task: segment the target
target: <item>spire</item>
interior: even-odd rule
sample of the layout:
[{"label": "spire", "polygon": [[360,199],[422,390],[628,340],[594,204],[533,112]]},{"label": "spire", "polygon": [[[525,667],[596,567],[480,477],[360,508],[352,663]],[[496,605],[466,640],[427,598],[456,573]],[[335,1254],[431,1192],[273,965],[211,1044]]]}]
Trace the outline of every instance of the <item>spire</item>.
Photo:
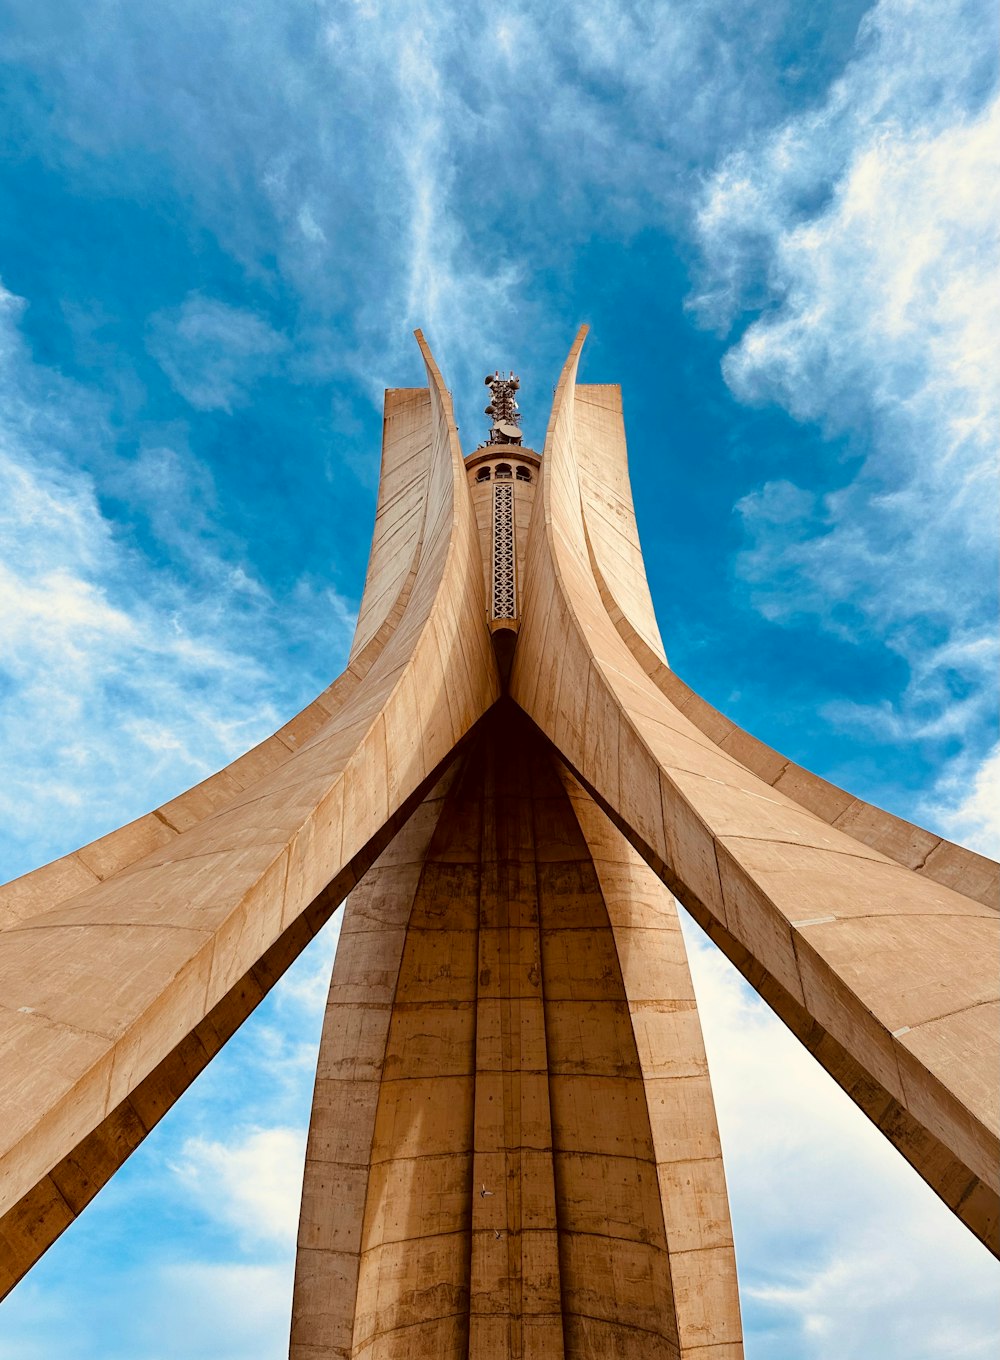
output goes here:
[{"label": "spire", "polygon": [[491,375],[487,375],[484,382],[491,390],[491,399],[485,408],[485,414],[492,417],[492,425],[486,445],[503,444],[521,445],[522,440],[519,409],[514,395],[520,387],[519,377],[511,371],[508,377],[502,377],[500,370]]}]

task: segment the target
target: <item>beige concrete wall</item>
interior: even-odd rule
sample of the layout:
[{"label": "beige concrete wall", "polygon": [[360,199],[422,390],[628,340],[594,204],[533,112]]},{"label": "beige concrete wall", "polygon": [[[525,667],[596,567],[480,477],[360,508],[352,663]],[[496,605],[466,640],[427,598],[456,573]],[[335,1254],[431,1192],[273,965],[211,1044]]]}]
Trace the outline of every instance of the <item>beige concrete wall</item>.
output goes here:
[{"label": "beige concrete wall", "polygon": [[574,396],[575,451],[578,465],[582,515],[594,574],[612,622],[620,622],[633,630],[662,665],[667,664],[649,589],[638,535],[627,460],[620,385],[576,384]]},{"label": "beige concrete wall", "polygon": [[666,1237],[680,1353],[687,1360],[735,1360],[742,1354],[739,1299],[727,1189],[709,1071],[685,948],[674,901],[657,878],[569,772],[562,769],[561,776],[592,860],[609,919],[635,1044],[636,1059],[650,1121],[651,1155],[655,1164]]},{"label": "beige concrete wall", "polygon": [[954,889],[992,909],[1000,906],[1000,864],[868,803],[798,765],[735,724],[698,695],[649,648],[624,617],[609,610],[619,632],[637,661],[665,696],[721,749],[741,762],[753,774],[823,820],[849,834],[854,839],[941,885]]},{"label": "beige concrete wall", "polygon": [[585,538],[594,578],[607,613],[640,666],[672,703],[722,750],[736,758],[753,773],[819,817],[908,868],[991,907],[1000,907],[1000,865],[870,804],[797,765],[738,726],[705,701],[667,666],[647,585],[630,491],[620,386],[576,384],[573,404],[574,450],[578,471]]},{"label": "beige concrete wall", "polygon": [[[399,1240],[397,1230],[408,1212],[401,1181],[388,1189],[394,1173],[400,1179],[407,1168],[380,1156],[384,1135],[389,1099],[382,1100],[382,1076],[394,1059],[387,1053],[411,913],[425,874],[425,861],[454,772],[452,767],[348,899],[329,995],[318,1062],[301,1206],[291,1346],[293,1360],[351,1355],[358,1307],[369,1314],[372,1289],[377,1293],[383,1247]],[[393,1050],[400,1044],[398,1031],[392,1039]],[[405,972],[412,975],[412,953]]]},{"label": "beige concrete wall", "polygon": [[608,616],[642,668],[675,706],[724,751],[737,759],[757,776],[826,821],[906,867],[991,907],[1000,906],[1000,865],[872,805],[794,763],[735,724],[698,695],[668,667],[656,623],[640,548],[629,479],[620,387],[615,385],[575,384],[573,404],[574,446],[586,543],[592,572]]},{"label": "beige concrete wall", "polygon": [[[426,479],[411,481],[412,495],[422,497],[419,562],[399,616],[376,646],[379,629],[356,659],[369,661],[362,685],[355,673],[338,685],[331,712],[323,701],[250,756],[120,836],[123,845],[101,844],[14,894],[14,914],[0,940],[0,1286],[7,1289],[78,1212],[246,1014],[375,859],[425,790],[423,786],[499,693],[484,605],[477,538],[449,395],[425,349],[430,387],[423,426],[412,425],[405,440],[429,450]],[[402,579],[402,566],[389,551],[383,569]]]},{"label": "beige concrete wall", "polygon": [[0,887],[0,931],[29,919],[37,911],[45,910],[122,871],[228,805],[235,797],[282,764],[336,715],[373,666],[404,612],[417,571],[426,505],[425,487],[430,455],[431,399],[429,389],[388,389],[383,420],[382,473],[366,585],[347,669],[325,691],[272,735],[221,770],[142,817],[57,860]]},{"label": "beige concrete wall", "polygon": [[293,1360],[347,1357],[630,1357],[736,1360],[742,1353],[731,1231],[707,1070],[682,941],[670,896],[576,783],[564,782],[535,730],[508,703],[492,710],[449,784],[437,789],[349,900],[324,1026],[304,1190],[292,1339]]},{"label": "beige concrete wall", "polygon": [[431,400],[429,388],[412,389],[387,389],[384,402],[382,458],[375,520],[365,585],[350,657],[352,661],[372,639],[389,615],[416,564],[422,536],[431,450]]},{"label": "beige concrete wall", "polygon": [[[998,1198],[998,916],[996,910],[906,867],[754,775],[732,750],[724,750],[675,706],[642,668],[610,617],[594,575],[581,502],[574,391],[581,333],[560,380],[542,461],[542,482],[530,533],[522,624],[511,680],[511,694],[554,744],[648,862],[847,1091],[976,1234],[996,1247]],[[606,450],[609,463],[619,456],[613,439]]]},{"label": "beige concrete wall", "polygon": [[424,345],[429,387],[387,393],[382,485],[356,645],[346,674],[281,731],[217,775],[144,818],[0,891],[0,1287],[7,1289],[74,1218],[248,1014],[354,884],[324,1026],[303,1196],[293,1327],[295,1360],[335,1356],[658,1356],[735,1360],[742,1352],[729,1216],[707,1065],[670,888],[862,1109],[978,1236],[994,1245],[997,1225],[997,911],[986,904],[983,864],[793,768],[707,707],[665,668],[635,530],[617,388],[574,387],[581,332],[558,386],[541,466],[531,486],[514,481],[521,623],[508,699],[501,702],[484,592],[485,496],[460,454],[449,395]]}]

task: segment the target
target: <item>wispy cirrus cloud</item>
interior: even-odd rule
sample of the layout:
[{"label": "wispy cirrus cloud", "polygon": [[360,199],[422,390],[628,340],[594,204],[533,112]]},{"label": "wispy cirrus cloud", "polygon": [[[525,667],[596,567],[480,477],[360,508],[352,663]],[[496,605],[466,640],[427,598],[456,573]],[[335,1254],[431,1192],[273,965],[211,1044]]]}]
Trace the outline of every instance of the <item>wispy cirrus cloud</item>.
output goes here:
[{"label": "wispy cirrus cloud", "polygon": [[938,825],[952,839],[994,859],[1000,859],[1000,745],[996,745],[983,760],[975,755],[955,758],[926,799],[922,811],[927,824]]},{"label": "wispy cirrus cloud", "polygon": [[[517,352],[526,328],[549,336],[555,363],[577,316],[551,317],[542,299],[563,287],[568,254],[597,235],[621,239],[686,218],[693,186],[723,150],[807,98],[809,80],[835,69],[865,0],[815,4],[806,60],[790,67],[783,50],[802,22],[795,0],[719,0],[702,7],[648,0],[579,9],[562,0],[545,8],[515,0],[500,11],[480,0],[457,11],[418,0],[345,6],[302,0],[256,6],[252,24],[237,0],[127,10],[102,2],[84,15],[67,0],[56,0],[45,25],[25,0],[13,0],[18,23],[0,44],[0,56],[30,76],[24,97],[33,103],[32,146],[43,163],[98,194],[127,187],[137,199],[183,198],[202,231],[263,295],[293,300],[292,365],[301,373],[352,373],[378,404],[384,384],[399,382],[399,361],[413,362],[403,334],[420,323],[437,342],[456,386],[494,358]],[[247,380],[212,341],[228,336],[254,367],[275,343],[245,311],[187,297],[187,288],[153,318],[151,345],[177,386],[200,409],[231,410]],[[461,415],[467,427],[478,413],[470,402]]]},{"label": "wispy cirrus cloud", "polygon": [[797,420],[818,424],[832,440],[825,480],[812,468],[799,484],[786,478],[769,481],[738,504],[746,536],[736,573],[763,616],[777,622],[812,621],[858,641],[879,639],[907,663],[909,682],[895,701],[830,704],[824,711],[833,723],[892,742],[937,742],[939,759],[982,757],[993,741],[996,590],[996,468],[1000,421],[1000,395],[991,368],[1000,307],[995,281],[1000,265],[1000,118],[994,49],[979,39],[992,22],[984,4],[881,0],[863,22],[857,53],[818,107],[794,117],[724,160],[705,188],[697,221],[707,274],[693,305],[706,323],[738,326],[723,368],[731,389],[745,402],[782,404]]},{"label": "wispy cirrus cloud", "polygon": [[[3,330],[11,582],[21,601],[5,636],[9,727],[0,734],[20,782],[9,796],[11,873],[134,814],[229,758],[330,678],[351,629],[351,604],[330,586],[354,528],[365,550],[367,522],[344,469],[373,484],[378,435],[355,449],[359,407],[345,377],[378,406],[383,385],[423,380],[406,329],[424,325],[458,399],[465,438],[480,427],[481,366],[518,362],[538,420],[572,325],[606,296],[608,319],[642,322],[661,280],[656,268],[628,269],[631,245],[651,233],[662,255],[691,256],[692,195],[706,185],[695,241],[705,255],[701,315],[715,325],[741,315],[726,373],[741,402],[774,402],[834,437],[809,476],[774,475],[740,505],[747,532],[740,578],[766,617],[888,640],[911,669],[905,693],[828,710],[855,734],[953,744],[984,723],[981,581],[963,514],[977,510],[961,481],[978,462],[975,290],[985,215],[967,189],[987,154],[981,6],[885,3],[874,8],[852,50],[865,0],[673,3],[430,6],[426,0],[345,4],[184,0],[167,7],[12,0],[0,48],[22,117],[23,152],[61,184],[60,214],[103,203],[98,225],[126,222],[127,251],[99,239],[76,261],[78,236],[42,214],[51,253],[69,242],[46,340],[74,315],[86,376],[70,383],[54,363],[32,362],[13,300]],[[292,1255],[280,1196],[290,1196],[291,1134],[304,1123],[329,957],[308,954],[136,1157],[142,1214],[112,1185],[6,1307],[0,1354],[122,1357],[274,1355],[286,1343]],[[756,1321],[748,1356],[854,1354],[863,1328],[891,1354],[947,1355],[930,1314],[992,1334],[982,1274],[944,1210],[898,1189],[896,1159],[870,1155],[848,1107],[796,1045],[745,999],[705,991],[747,1292]],[[989,802],[978,742],[954,758],[932,815],[969,835]],[[255,476],[261,533],[287,526],[270,559],[254,559],[229,508]],[[271,412],[252,403],[258,380],[283,384],[277,417],[248,457],[243,442]],[[284,581],[289,540],[314,538],[318,574]],[[891,1240],[897,1293],[880,1301],[864,1288],[866,1264],[882,1272]],[[629,425],[633,464],[662,447],[661,412],[654,427]],[[625,347],[604,375],[635,387],[640,354]],[[608,248],[574,293],[566,279],[595,239]],[[293,420],[316,388],[330,418],[303,432]],[[143,1267],[107,1266],[124,1234]],[[685,368],[684,336],[656,361]],[[89,365],[106,346],[105,393]],[[927,1232],[941,1233],[943,1262],[927,1248]]]},{"label": "wispy cirrus cloud", "polygon": [[157,313],[150,319],[148,348],[181,396],[197,409],[231,411],[234,405],[247,399],[253,383],[273,370],[277,361],[289,350],[289,340],[251,309],[230,306],[215,299],[190,294],[178,308]]},{"label": "wispy cirrus cloud", "polygon": [[[113,426],[100,402],[77,385],[33,361],[20,335],[21,300],[0,294],[0,595],[0,683],[3,689],[0,736],[7,758],[0,799],[10,849],[4,879],[125,821],[204,776],[271,731],[283,712],[292,712],[307,676],[274,674],[266,664],[274,648],[289,646],[318,617],[343,650],[350,635],[351,613],[329,588],[314,593],[306,581],[294,591],[295,606],[288,617],[233,543],[197,533],[200,497],[211,495],[211,475],[168,449],[155,453],[158,475],[117,458]],[[94,448],[140,507],[145,504],[160,552],[152,559],[121,523],[104,514],[94,477],[80,466],[82,437]],[[37,816],[41,802],[60,807],[59,822]]]}]

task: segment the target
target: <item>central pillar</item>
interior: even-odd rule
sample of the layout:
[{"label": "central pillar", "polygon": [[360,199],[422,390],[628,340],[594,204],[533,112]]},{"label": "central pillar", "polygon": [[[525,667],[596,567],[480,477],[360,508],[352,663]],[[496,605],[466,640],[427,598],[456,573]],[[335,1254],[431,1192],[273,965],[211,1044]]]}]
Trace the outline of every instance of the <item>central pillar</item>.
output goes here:
[{"label": "central pillar", "polygon": [[475,1358],[563,1355],[562,1307],[546,1039],[538,852],[547,832],[537,819],[538,781],[543,772],[522,735],[527,726],[510,704],[501,708],[475,759],[483,787],[476,1054],[475,1144],[469,1357]]},{"label": "central pillar", "polygon": [[[292,1335],[294,1360],[365,1356],[369,1360],[618,1357],[738,1356],[739,1324],[721,1161],[700,1033],[673,903],[602,814],[558,767],[546,743],[513,704],[501,702],[487,715],[451,771],[348,900],[325,1020],[304,1186]],[[643,994],[643,977],[658,979],[654,1005]],[[672,1262],[668,1225],[678,1225],[676,1264]]]}]

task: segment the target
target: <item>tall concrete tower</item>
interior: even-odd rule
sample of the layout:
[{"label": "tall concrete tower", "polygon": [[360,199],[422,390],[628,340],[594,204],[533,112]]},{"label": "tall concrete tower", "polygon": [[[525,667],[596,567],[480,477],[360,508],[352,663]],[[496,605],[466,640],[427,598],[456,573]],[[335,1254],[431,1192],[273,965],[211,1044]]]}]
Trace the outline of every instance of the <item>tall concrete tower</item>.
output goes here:
[{"label": "tall concrete tower", "polygon": [[463,460],[448,392],[419,332],[429,386],[386,392],[381,481],[367,582],[346,672],[284,728],[215,776],[132,824],[0,889],[0,1280],[8,1289],[95,1195],[346,897],[320,1050],[301,1207],[291,1342],[294,1360],[603,1356],[736,1360],[743,1348],[725,1182],[705,1051],[674,904],[679,900],[831,1075],[975,1234],[997,1251],[998,866],[852,797],[766,748],[703,701],[668,669],[649,596],[630,494],[619,388],[575,383],[583,330],[562,370],[542,456],[522,445],[514,374],[490,376],[490,440]]}]

